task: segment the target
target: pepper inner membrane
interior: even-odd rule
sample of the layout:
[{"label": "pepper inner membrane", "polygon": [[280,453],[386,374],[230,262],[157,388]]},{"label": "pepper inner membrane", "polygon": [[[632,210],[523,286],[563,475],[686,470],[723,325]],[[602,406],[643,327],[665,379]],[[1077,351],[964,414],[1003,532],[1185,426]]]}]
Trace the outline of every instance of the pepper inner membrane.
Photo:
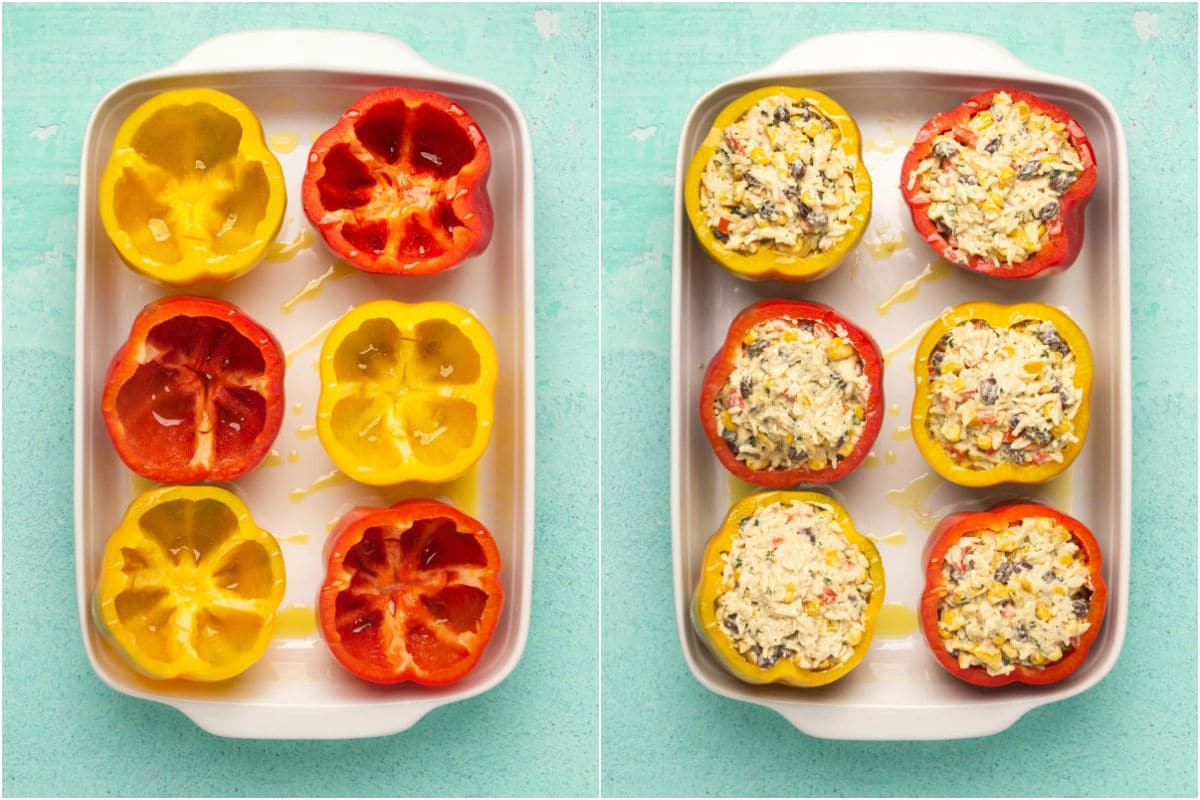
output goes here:
[{"label": "pepper inner membrane", "polygon": [[156,461],[171,469],[187,467],[207,440],[212,442],[212,466],[217,467],[240,460],[258,438],[266,424],[266,399],[259,389],[266,367],[259,347],[229,323],[215,317],[178,315],[152,326],[145,340],[145,361],[138,365],[116,394],[116,411],[123,424],[125,440],[135,452],[154,453]]},{"label": "pepper inner membrane", "polygon": [[239,153],[243,131],[238,119],[205,102],[167,107],[156,111],[133,135],[129,150],[123,154],[123,168],[113,193],[113,208],[119,227],[129,235],[138,253],[154,261],[172,265],[192,256],[230,255],[262,242],[257,230],[265,215],[271,191],[264,165]]},{"label": "pepper inner membrane", "polygon": [[458,120],[445,111],[423,104],[411,108],[401,100],[373,105],[352,126],[353,134],[362,151],[345,142],[330,147],[323,160],[324,172],[317,185],[325,212],[341,212],[340,234],[353,248],[379,256],[389,254],[408,264],[438,257],[454,246],[454,231],[464,224],[452,208],[455,195],[448,194],[446,183],[476,158],[476,146]]},{"label": "pepper inner membrane", "polygon": [[[275,582],[268,553],[260,543],[239,537],[239,520],[229,507],[213,499],[176,499],[156,505],[138,518],[139,540],[121,550],[127,587],[115,596],[114,605],[121,628],[133,638],[134,647],[149,658],[167,662],[177,660],[189,651],[208,664],[223,665],[252,648],[265,624],[264,615],[246,606],[246,602],[269,597]],[[189,632],[185,640],[179,638],[180,628]]]},{"label": "pepper inner membrane", "polygon": [[409,457],[426,464],[449,464],[474,442],[478,423],[478,408],[468,399],[454,395],[454,390],[472,386],[481,376],[480,355],[466,335],[450,321],[439,319],[424,320],[413,327],[413,338],[406,338],[394,322],[383,317],[366,320],[342,340],[334,354],[333,367],[338,385],[357,385],[357,389],[340,398],[331,410],[331,426],[335,437],[359,462],[379,467],[402,465]]},{"label": "pepper inner membrane", "polygon": [[486,553],[472,534],[458,532],[452,519],[437,517],[414,521],[409,527],[372,525],[347,552],[342,562],[348,577],[348,587],[337,595],[335,606],[335,625],[342,645],[351,656],[364,661],[399,666],[409,659],[424,670],[444,669],[471,655],[458,639],[464,634],[476,630],[490,595],[472,584],[487,567]]}]

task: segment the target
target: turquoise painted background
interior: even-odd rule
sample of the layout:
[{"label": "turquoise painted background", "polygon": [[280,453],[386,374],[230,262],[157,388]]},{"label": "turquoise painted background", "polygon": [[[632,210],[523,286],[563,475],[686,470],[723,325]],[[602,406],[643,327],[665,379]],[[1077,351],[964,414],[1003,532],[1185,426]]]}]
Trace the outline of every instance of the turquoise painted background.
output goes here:
[{"label": "turquoise painted background", "polygon": [[[597,316],[596,287],[598,10],[595,6],[465,5],[167,5],[155,6],[6,6],[3,11],[3,442],[3,791],[4,795],[126,796],[595,795],[598,783],[597,536],[598,375],[595,364]],[[522,107],[533,137],[536,190],[537,502],[534,591],[529,642],[518,668],[497,689],[433,712],[405,734],[354,742],[273,742],[226,740],[207,735],[171,708],[126,697],[103,686],[84,657],[76,614],[72,522],[74,289],[77,183],[84,130],[95,103],[123,81],[168,65],[206,37],[241,29],[273,27],[354,28],[394,35],[441,68],[480,77],[508,91]]]},{"label": "turquoise painted background", "polygon": [[[604,5],[602,18],[603,276],[602,284],[603,534],[602,789],[605,795],[872,796],[1002,796],[1197,795],[1196,444],[1196,7],[1180,5],[954,5]],[[775,712],[710,694],[689,673],[678,644],[672,594],[669,505],[670,286],[674,167],[680,130],[689,109],[711,86],[767,65],[800,39],[855,29],[923,29],[967,32],[993,37],[1031,66],[1088,82],[1113,101],[1126,128],[1131,168],[1134,522],[1128,635],[1119,662],[1107,678],[1083,695],[1030,712],[1008,731],[986,739],[929,743],[826,742],[801,734]]]},{"label": "turquoise painted background", "polygon": [[[1194,6],[719,6],[591,5],[432,5],[10,6],[3,8],[4,73],[3,459],[3,790],[5,795],[716,795],[1196,795],[1196,380],[1186,366],[1196,364],[1196,11]],[[83,655],[75,612],[72,536],[72,393],[76,185],[84,127],[96,101],[121,82],[169,63],[206,37],[231,30],[282,26],[357,28],[396,35],[437,65],[493,81],[516,97],[533,134],[537,194],[538,502],[534,603],[529,643],[518,669],[492,693],[434,712],[406,734],[358,742],[255,742],[211,738],[171,709],[121,696],[100,684]],[[988,34],[1033,66],[1090,82],[1114,102],[1127,128],[1132,176],[1134,448],[1134,542],[1129,631],[1119,664],[1101,684],[1079,697],[1032,712],[1005,734],[981,740],[928,744],[827,742],[803,736],[773,712],[711,695],[691,677],[678,649],[671,592],[668,495],[669,296],[673,169],[679,129],[691,104],[712,85],[766,64],[801,38],[836,30],[925,27]],[[597,414],[603,402],[603,553],[597,545]],[[603,254],[598,296],[596,270],[598,147],[603,157]],[[598,719],[597,569],[603,578],[603,695]],[[1171,330],[1170,348],[1156,335]]]}]

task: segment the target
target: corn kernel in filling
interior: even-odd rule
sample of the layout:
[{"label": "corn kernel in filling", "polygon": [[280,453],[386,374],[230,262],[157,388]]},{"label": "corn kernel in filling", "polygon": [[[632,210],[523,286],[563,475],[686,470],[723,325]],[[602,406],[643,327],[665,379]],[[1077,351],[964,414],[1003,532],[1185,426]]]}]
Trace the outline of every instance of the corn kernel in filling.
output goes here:
[{"label": "corn kernel in filling", "polygon": [[985,667],[989,675],[1006,675],[1018,665],[1037,667],[1059,661],[1073,646],[1072,642],[1091,627],[1087,620],[1093,586],[1085,560],[1068,530],[1050,518],[1026,518],[1000,531],[983,530],[964,537],[946,552],[941,571],[948,591],[939,606],[938,632],[947,651],[957,657],[960,668]]},{"label": "corn kernel in filling", "polygon": [[1073,425],[1083,396],[1075,387],[1075,356],[1052,323],[1033,319],[1009,328],[995,328],[980,319],[959,324],[942,337],[929,362],[931,402],[925,423],[929,434],[961,467],[984,470],[1005,463],[1033,465],[1064,461],[1064,448],[1078,440]]},{"label": "corn kernel in filling", "polygon": [[851,216],[860,199],[853,182],[859,156],[843,139],[837,127],[806,100],[795,101],[783,94],[765,98],[723,131],[723,137],[700,180],[700,204],[714,237],[731,250],[752,255],[762,246],[803,257],[828,251],[852,230]]},{"label": "corn kernel in filling", "polygon": [[868,571],[868,559],[860,549],[848,541],[839,523],[827,508],[807,502],[793,501],[770,504],[742,519],[730,550],[724,554],[723,591],[715,600],[716,615],[740,655],[766,670],[784,658],[803,670],[831,669],[848,661],[866,633],[866,610],[875,587]]},{"label": "corn kernel in filling", "polygon": [[908,175],[908,189],[919,184],[921,192],[929,197],[928,216],[952,247],[946,257],[965,264],[965,255],[987,258],[994,265],[1023,263],[1036,253],[1060,223],[1060,197],[1083,173],[1082,161],[1063,124],[1030,109],[1025,102],[1014,103],[1007,93],[997,92],[989,108],[978,112],[967,124],[934,138],[931,153]]},{"label": "corn kernel in filling", "polygon": [[755,326],[744,338],[732,370],[714,405],[718,431],[736,458],[754,470],[806,468],[815,471],[835,466],[852,452],[863,434],[869,386],[858,351],[847,341],[845,327],[780,316]]}]

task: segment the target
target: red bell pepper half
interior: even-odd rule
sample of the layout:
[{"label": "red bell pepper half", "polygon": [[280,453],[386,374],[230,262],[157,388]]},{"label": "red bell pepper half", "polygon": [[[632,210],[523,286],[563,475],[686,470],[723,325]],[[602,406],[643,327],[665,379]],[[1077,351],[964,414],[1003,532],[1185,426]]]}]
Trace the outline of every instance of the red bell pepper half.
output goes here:
[{"label": "red bell pepper half", "polygon": [[[1015,89],[995,89],[973,96],[956,108],[933,117],[918,132],[901,168],[900,190],[909,207],[914,225],[919,233],[942,258],[966,269],[996,277],[1015,279],[1033,278],[1060,272],[1072,264],[1080,252],[1084,235],[1084,210],[1096,184],[1097,169],[1094,151],[1081,126],[1063,109],[1030,93]],[[991,107],[994,96],[1001,92],[1007,93],[1015,104],[1023,101],[1031,110],[1065,126],[1065,133],[1079,154],[1083,167],[1082,173],[1058,198],[1059,212],[1049,223],[1046,239],[1036,253],[1021,263],[993,263],[989,258],[957,249],[927,213],[932,200],[916,180],[910,185],[910,176],[932,152],[936,137],[950,132],[963,145],[974,146],[977,135],[967,124],[976,114]]]},{"label": "red bell pepper half", "polygon": [[148,304],[135,318],[129,336],[110,362],[101,399],[102,417],[119,457],[135,472],[151,480],[172,484],[236,478],[257,466],[267,454],[280,429],[283,414],[285,359],[279,344],[270,333],[233,304],[209,297],[169,296]]},{"label": "red bell pepper half", "polygon": [[[745,308],[732,321],[723,345],[710,361],[704,377],[699,400],[699,415],[706,436],[719,461],[738,478],[763,487],[782,488],[804,483],[831,483],[853,472],[864,460],[874,443],[882,424],[883,410],[883,358],[877,345],[869,334],[851,323],[830,307],[810,302],[777,299],[760,301]],[[755,469],[737,457],[721,434],[719,423],[722,396],[738,401],[740,387],[732,387],[730,381],[740,354],[754,345],[746,342],[747,334],[759,325],[780,318],[814,323],[814,330],[823,330],[846,340],[857,354],[868,385],[863,410],[863,426],[852,451],[817,469],[804,464],[793,468]],[[789,404],[795,399],[781,394],[776,399]]]},{"label": "red bell pepper half", "polygon": [[308,217],[337,255],[361,270],[379,273],[421,275],[441,272],[484,250],[493,232],[493,212],[486,186],[491,161],[489,145],[479,126],[461,106],[439,93],[392,86],[372,92],[357,100],[336,123],[313,143],[302,185],[302,204]]},{"label": "red bell pepper half", "polygon": [[459,680],[474,668],[495,630],[503,603],[499,551],[490,533],[480,522],[440,501],[416,499],[399,502],[389,508],[358,507],[342,517],[328,541],[326,575],[319,594],[318,615],[322,634],[337,662],[358,677],[381,685],[411,681],[426,685],[444,685]]},{"label": "red bell pepper half", "polygon": [[[983,512],[962,512],[947,516],[934,528],[926,548],[925,584],[919,609],[922,630],[937,661],[951,674],[967,683],[988,687],[1017,683],[1041,685],[1060,681],[1077,669],[1085,658],[1100,629],[1107,605],[1107,586],[1101,574],[1102,558],[1100,548],[1092,532],[1080,521],[1041,504],[1017,503],[1000,505]],[[1030,517],[1047,518],[1067,529],[1078,547],[1090,577],[1090,594],[1083,620],[1090,626],[1065,648],[1062,658],[1040,666],[1015,663],[1012,672],[992,675],[982,664],[961,668],[956,654],[947,649],[945,641],[939,634],[939,623],[948,593],[948,582],[943,569],[948,551],[963,538],[985,530],[1001,531]]]}]

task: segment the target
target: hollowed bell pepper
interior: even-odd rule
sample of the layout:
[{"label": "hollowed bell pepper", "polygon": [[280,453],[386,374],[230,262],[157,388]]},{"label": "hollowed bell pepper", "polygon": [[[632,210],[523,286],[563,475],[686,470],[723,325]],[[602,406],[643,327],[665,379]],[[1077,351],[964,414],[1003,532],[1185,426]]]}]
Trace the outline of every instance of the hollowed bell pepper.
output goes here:
[{"label": "hollowed bell pepper", "polygon": [[378,486],[406,481],[445,482],[460,476],[480,458],[488,442],[493,421],[497,360],[491,338],[481,322],[465,309],[446,301],[406,304],[388,299],[361,304],[341,318],[327,336],[320,355],[320,391],[317,410],[317,433],[327,453],[338,468],[357,481]]},{"label": "hollowed bell pepper", "polygon": [[493,212],[486,186],[490,168],[490,149],[481,128],[456,102],[435,92],[390,86],[370,93],[357,100],[336,123],[313,143],[302,185],[302,201],[307,216],[320,231],[329,247],[340,257],[359,269],[379,273],[419,275],[441,272],[486,249],[493,230]]},{"label": "hollowed bell pepper", "polygon": [[327,567],[318,602],[320,629],[333,655],[347,670],[362,679],[386,685],[409,681],[427,685],[443,685],[459,680],[475,667],[496,628],[503,602],[499,551],[492,537],[480,522],[439,501],[417,499],[403,501],[389,508],[357,508],[345,515],[332,532],[327,550]]},{"label": "hollowed bell pepper", "polygon": [[[1008,482],[1027,484],[1048,481],[1068,468],[1082,449],[1089,427],[1093,358],[1085,334],[1064,312],[1041,303],[1023,303],[1007,306],[984,302],[968,302],[947,310],[928,327],[917,348],[914,361],[915,391],[911,417],[911,431],[918,450],[934,470],[948,480],[961,485],[979,487]],[[1019,373],[1041,383],[1049,364],[1070,354],[1074,360],[1073,392],[1078,394],[1078,407],[1073,418],[1064,418],[1049,432],[1039,425],[1017,434],[1012,422],[1024,427],[1030,422],[1022,417],[1001,420],[991,409],[1002,396],[993,378],[991,388],[963,386],[955,393],[958,371],[969,365],[952,363],[942,355],[943,339],[958,325],[978,320],[996,329],[1032,328],[1042,322],[1052,323],[1055,333],[1039,337],[1045,348],[1035,361],[1021,363]],[[974,403],[974,418],[957,432],[959,441],[969,443],[984,432],[988,438],[986,452],[1004,454],[998,463],[977,467],[944,442],[944,436],[932,432],[935,403],[947,404],[935,398],[935,388],[948,381],[961,410]],[[1022,457],[1023,438],[1040,445],[1061,443],[1062,460]],[[1046,396],[1063,396],[1058,389],[1050,388]]]},{"label": "hollowed bell pepper", "polygon": [[115,135],[112,152],[100,182],[98,204],[103,226],[124,262],[136,271],[170,285],[188,285],[207,280],[231,280],[257,265],[279,232],[287,202],[281,165],[266,145],[260,121],[242,101],[210,88],[167,91],[146,101],[125,119]]},{"label": "hollowed bell pepper", "polygon": [[[744,94],[722,109],[690,162],[684,184],[685,207],[698,242],[708,255],[740,278],[812,281],[832,271],[859,241],[870,219],[872,190],[870,177],[863,163],[860,131],[850,114],[830,97],[809,89],[773,85]],[[803,108],[800,120],[818,133],[833,130],[832,147],[840,150],[849,160],[848,167],[856,200],[847,222],[849,229],[827,248],[805,255],[801,249],[769,243],[760,244],[755,251],[731,248],[725,242],[731,217],[724,217],[715,227],[701,203],[701,183],[706,170],[719,152],[728,156],[740,172],[750,173],[755,169],[772,170],[779,175],[780,188],[757,210],[736,206],[731,213],[771,222],[804,220],[804,226],[827,224],[841,190],[829,186],[828,203],[810,193],[803,181],[824,177],[820,168],[806,168],[799,154],[779,139],[772,139],[771,153],[761,148],[747,152],[741,143],[727,136],[727,129],[744,118],[760,101],[776,96],[784,96]],[[768,123],[771,127],[793,122],[780,116]]]},{"label": "hollowed bell pepper", "polygon": [[[969,98],[956,108],[933,117],[920,130],[902,164],[900,186],[917,231],[942,258],[963,268],[995,277],[1018,279],[1041,277],[1064,270],[1074,262],[1082,246],[1084,234],[1084,209],[1096,184],[1097,166],[1093,149],[1081,126],[1063,109],[1030,93],[1014,89],[999,89],[984,92]],[[1053,213],[1046,214],[1044,235],[1038,243],[1036,253],[1017,263],[995,262],[984,254],[967,252],[953,243],[951,232],[938,226],[928,213],[933,200],[913,174],[927,158],[938,157],[933,148],[940,137],[949,137],[957,144],[948,149],[999,146],[991,118],[983,117],[972,126],[972,120],[983,112],[990,114],[994,96],[1003,91],[1023,113],[1044,116],[1061,128],[1061,135],[1077,150],[1082,169],[1078,175],[1062,173],[1068,177],[1053,176],[1049,180],[1072,181],[1058,194]],[[1050,168],[1039,157],[1043,153],[1029,153],[1029,160],[1009,164],[999,186],[1020,187],[1027,180]]]},{"label": "hollowed bell pepper", "polygon": [[[1028,503],[1000,505],[987,511],[957,513],[944,518],[935,528],[926,547],[925,585],[919,606],[922,630],[936,659],[949,673],[966,682],[981,686],[997,686],[1011,683],[1046,684],[1062,680],[1079,667],[1097,636],[1106,610],[1107,587],[1102,575],[1102,554],[1094,535],[1082,522],[1043,505]],[[1042,573],[1010,542],[1003,542],[1004,533],[1028,520],[1045,520],[1053,527],[1065,529],[1087,574],[1076,595],[1069,594],[1062,573],[1074,555],[1051,559],[1050,569]],[[967,647],[961,632],[971,629],[964,609],[998,603],[999,629],[980,640],[977,647]],[[983,582],[970,582],[970,574],[977,566],[975,554],[984,547],[980,537],[986,533],[999,534],[997,564],[986,564],[986,571],[995,574]],[[1048,627],[1056,623],[1051,606],[1061,606],[1068,624],[1087,628],[1067,641],[1043,641],[1037,626]],[[959,558],[947,557],[965,539],[977,540],[956,552]],[[1033,609],[1028,620],[1020,621],[1021,608]],[[1031,653],[1022,659],[1016,645]],[[1014,637],[1007,637],[1002,629],[1010,629]]]},{"label": "hollowed bell pepper", "polygon": [[152,678],[220,681],[242,673],[263,655],[272,637],[275,612],[285,591],[284,559],[275,538],[255,524],[245,504],[232,493],[212,485],[154,488],[135,499],[105,546],[98,585],[94,595],[93,614],[97,626],[138,671]]},{"label": "hollowed bell pepper", "polygon": [[132,471],[157,482],[175,483],[236,478],[254,468],[267,454],[282,424],[284,397],[284,354],[273,336],[236,306],[210,297],[170,296],[148,304],[134,320],[128,339],[111,359],[100,404],[104,421],[118,455]]},{"label": "hollowed bell pepper", "polygon": [[[872,641],[876,620],[885,595],[885,578],[882,560],[874,544],[856,531],[846,510],[840,503],[821,493],[773,491],[747,496],[732,507],[720,528],[707,544],[691,609],[693,625],[700,639],[728,672],[740,680],[754,684],[777,683],[799,687],[810,687],[828,684],[846,675],[862,661]],[[824,669],[806,669],[787,656],[778,657],[767,667],[740,653],[724,620],[718,618],[718,600],[729,588],[725,578],[727,557],[741,533],[742,525],[757,513],[775,504],[806,503],[841,528],[842,536],[866,558],[866,571],[871,587],[865,607],[857,608],[863,629],[848,658]],[[782,597],[792,608],[792,618],[821,617],[822,609],[837,608],[839,614],[851,612],[835,605],[838,599],[825,580],[818,583],[822,591],[806,592],[796,586],[803,583],[803,575],[771,588],[773,597]],[[789,518],[786,529],[773,539],[772,548],[787,546],[787,537],[805,537],[817,544],[811,529],[803,529]],[[771,562],[773,551],[764,557]]]},{"label": "hollowed bell pepper", "polygon": [[[872,337],[827,306],[810,302],[786,300],[765,300],[748,306],[733,319],[721,349],[709,361],[700,393],[699,414],[704,431],[721,465],[742,480],[766,487],[781,488],[803,483],[831,483],[851,473],[863,462],[877,437],[883,420],[883,358]],[[793,439],[793,426],[785,426],[786,441],[770,443],[770,449],[783,453],[797,452],[784,463],[798,462],[793,466],[757,468],[734,450],[738,438],[722,418],[734,407],[741,408],[754,405],[773,406],[790,415],[816,414],[807,393],[794,394],[791,387],[733,381],[738,359],[764,347],[766,340],[755,335],[755,328],[773,320],[813,324],[813,331],[831,338],[825,357],[829,359],[817,390],[843,382],[836,360],[857,357],[865,383],[860,403],[843,402],[835,411],[851,423],[844,444]],[[760,444],[771,437],[754,430],[750,438]],[[814,460],[809,451],[800,459],[801,450],[806,448],[822,452],[821,460]],[[796,347],[794,333],[790,342],[779,344],[779,348]],[[794,356],[808,365],[813,360],[798,353]],[[833,449],[834,458],[824,459],[823,451]],[[736,424],[730,415],[728,425]]]}]

